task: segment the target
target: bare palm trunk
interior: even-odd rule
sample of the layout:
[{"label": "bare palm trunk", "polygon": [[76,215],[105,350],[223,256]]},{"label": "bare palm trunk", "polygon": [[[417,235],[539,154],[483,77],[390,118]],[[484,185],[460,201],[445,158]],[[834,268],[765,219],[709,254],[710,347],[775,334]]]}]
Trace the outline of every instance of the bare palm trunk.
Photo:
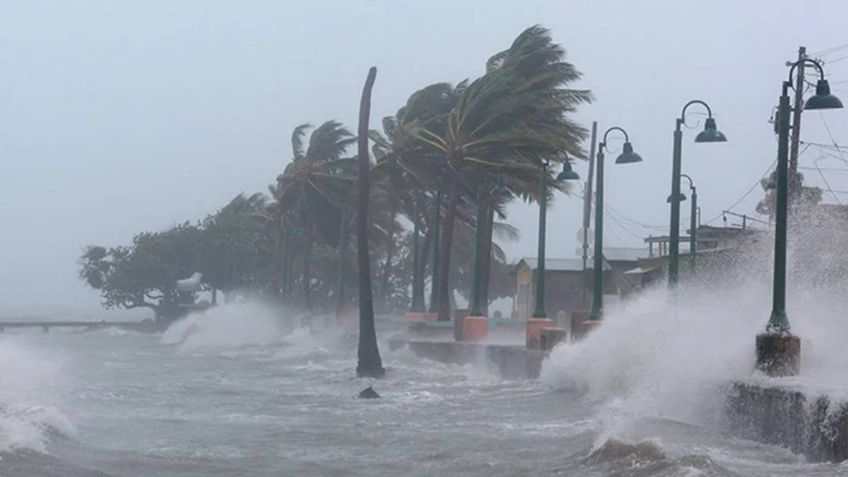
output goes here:
[{"label": "bare palm trunk", "polygon": [[481,285],[481,301],[482,311],[484,316],[489,316],[489,296],[491,271],[493,258],[492,253],[492,242],[494,214],[494,208],[491,200],[487,200],[483,248],[482,250]]},{"label": "bare palm trunk", "polygon": [[303,274],[303,283],[304,305],[308,313],[312,311],[311,280],[311,270],[313,250],[313,239],[311,227],[309,227],[304,255]]},{"label": "bare palm trunk", "polygon": [[359,294],[359,331],[357,377],[383,377],[385,373],[377,344],[371,282],[369,246],[368,240],[370,187],[369,178],[370,166],[368,148],[368,138],[371,92],[376,76],[377,69],[371,66],[364,86],[360,104],[358,134],[358,200],[357,235]]},{"label": "bare palm trunk", "polygon": [[[420,214],[420,197],[415,197],[413,216],[413,240],[414,244],[413,249],[413,271],[412,286],[411,311],[416,312],[425,312],[424,287],[423,275],[424,275],[422,255],[427,256],[421,253],[420,240],[421,219]],[[427,250],[428,241],[425,236],[424,246],[423,250]]]},{"label": "bare palm trunk", "polygon": [[437,295],[437,312],[439,321],[449,321],[451,312],[450,294],[451,288],[449,281],[449,271],[455,219],[458,198],[459,196],[459,184],[456,178],[452,178],[450,184],[447,201],[447,208],[442,235],[441,245],[440,260],[438,272]]},{"label": "bare palm trunk", "polygon": [[379,294],[379,309],[385,311],[387,307],[387,303],[389,295],[390,280],[393,269],[394,261],[394,257],[396,250],[396,236],[395,218],[397,215],[397,206],[398,202],[396,192],[392,186],[392,191],[390,196],[391,204],[390,219],[388,235],[388,242],[386,250],[386,258],[383,266]]}]

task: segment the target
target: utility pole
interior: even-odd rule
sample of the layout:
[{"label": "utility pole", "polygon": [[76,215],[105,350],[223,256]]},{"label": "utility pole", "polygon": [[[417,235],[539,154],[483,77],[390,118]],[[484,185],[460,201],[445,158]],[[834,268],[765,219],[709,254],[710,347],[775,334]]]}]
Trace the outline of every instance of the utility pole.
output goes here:
[{"label": "utility pole", "polygon": [[585,285],[582,289],[582,309],[587,310],[589,307],[589,293],[590,276],[587,272],[588,269],[589,231],[591,220],[594,172],[596,150],[597,130],[597,121],[593,121],[591,129],[591,135],[588,176],[584,188],[583,234],[582,241],[582,269],[584,273],[584,277]]},{"label": "utility pole", "polygon": [[798,64],[797,68],[793,109],[792,110],[792,119],[789,158],[789,195],[790,199],[797,198],[800,194],[800,181],[797,180],[799,146],[800,138],[801,114],[803,110],[803,95],[805,87],[805,69],[803,60],[806,58],[806,47],[800,46],[798,50]]},{"label": "utility pole", "polygon": [[591,131],[591,136],[588,177],[585,184],[584,199],[583,224],[583,237],[582,250],[583,270],[586,271],[588,264],[588,251],[589,247],[588,243],[590,222],[591,222],[591,208],[593,187],[594,165],[596,149],[597,129],[597,122],[593,120]]}]

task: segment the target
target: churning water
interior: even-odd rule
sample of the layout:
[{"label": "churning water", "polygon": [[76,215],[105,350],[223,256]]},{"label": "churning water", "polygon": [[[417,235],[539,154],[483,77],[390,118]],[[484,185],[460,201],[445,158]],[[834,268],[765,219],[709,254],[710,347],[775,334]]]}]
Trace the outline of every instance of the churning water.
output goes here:
[{"label": "churning water", "polygon": [[[714,286],[711,300],[683,292],[673,300],[688,300],[686,316],[674,314],[664,291],[654,291],[629,304],[627,315],[609,309],[608,322],[582,343],[558,347],[549,358],[538,381],[506,381],[479,368],[422,361],[406,350],[381,347],[389,371],[385,380],[373,381],[354,378],[355,335],[338,330],[314,331],[259,305],[226,305],[175,324],[161,336],[117,331],[0,334],[0,475],[7,476],[499,476],[697,476],[848,475],[848,465],[809,463],[785,450],[729,437],[719,431],[722,385],[732,379],[752,376],[753,335],[763,327],[768,289],[739,291],[730,285]],[[844,384],[837,370],[845,363],[844,333],[789,310],[798,333],[817,344],[805,349],[804,374],[838,388]],[[823,321],[842,319],[824,301],[810,298],[801,304]],[[374,385],[383,399],[363,400],[354,398],[367,385]]]}]

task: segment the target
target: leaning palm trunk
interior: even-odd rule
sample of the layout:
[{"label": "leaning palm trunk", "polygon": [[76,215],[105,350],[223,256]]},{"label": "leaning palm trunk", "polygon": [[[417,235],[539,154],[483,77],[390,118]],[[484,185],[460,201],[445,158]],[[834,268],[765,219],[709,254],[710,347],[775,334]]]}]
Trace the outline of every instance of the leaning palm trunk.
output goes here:
[{"label": "leaning palm trunk", "polygon": [[311,227],[308,226],[308,232],[305,247],[303,270],[303,285],[304,305],[307,313],[311,313],[312,307],[311,282],[311,271],[314,239],[312,235]]},{"label": "leaning palm trunk", "polygon": [[482,256],[480,300],[483,315],[488,317],[489,307],[489,296],[490,282],[492,263],[492,243],[494,212],[494,208],[491,199],[487,197],[486,202],[486,215],[484,223],[484,239],[483,243]]},{"label": "leaning palm trunk", "polygon": [[413,223],[414,243],[416,244],[413,248],[414,257],[413,258],[413,264],[414,268],[412,282],[411,312],[421,312],[425,311],[424,287],[424,268],[427,254],[421,252],[428,250],[429,241],[425,235],[424,248],[420,248],[420,238],[421,220],[419,208],[420,197],[415,198],[413,217]]},{"label": "leaning palm trunk", "polygon": [[437,312],[439,321],[450,321],[451,305],[450,298],[451,288],[449,282],[449,271],[454,230],[454,224],[459,194],[459,181],[453,176],[450,181],[447,204],[447,208],[442,235],[441,246],[440,260],[438,272],[437,295]]},{"label": "leaning palm trunk", "polygon": [[371,92],[376,75],[376,68],[371,66],[364,86],[360,104],[358,134],[358,206],[357,229],[359,295],[359,331],[357,377],[382,377],[385,373],[377,344],[371,281],[369,246],[368,240],[370,187],[369,176],[370,168],[368,146],[368,138]]},{"label": "leaning palm trunk", "polygon": [[397,209],[398,199],[395,188],[391,185],[391,193],[390,197],[391,203],[389,228],[388,233],[388,241],[386,251],[386,258],[383,267],[379,293],[379,309],[385,312],[387,308],[388,299],[390,294],[390,281],[393,270],[394,262],[394,257],[396,250],[396,232],[395,221],[397,214]]}]

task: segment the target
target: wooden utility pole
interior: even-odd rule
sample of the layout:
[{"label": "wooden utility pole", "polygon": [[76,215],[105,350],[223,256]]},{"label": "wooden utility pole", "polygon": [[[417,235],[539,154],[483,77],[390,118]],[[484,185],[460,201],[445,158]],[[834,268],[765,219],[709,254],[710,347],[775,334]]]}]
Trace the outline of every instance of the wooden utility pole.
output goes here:
[{"label": "wooden utility pole", "polygon": [[[800,135],[801,115],[803,108],[803,95],[805,87],[805,65],[801,62],[797,67],[794,102],[792,117],[789,158],[789,197],[794,198],[799,196],[801,183],[797,179],[799,146],[800,142]],[[798,61],[806,59],[806,47],[800,46],[798,50]]]},{"label": "wooden utility pole", "polygon": [[585,185],[584,200],[583,223],[583,237],[582,250],[583,270],[587,270],[588,260],[588,247],[589,230],[591,219],[591,208],[593,187],[594,171],[594,165],[596,150],[597,128],[597,122],[593,120],[591,131],[591,137],[588,176]]},{"label": "wooden utility pole", "polygon": [[591,281],[591,275],[587,273],[588,267],[589,231],[591,219],[594,173],[597,133],[597,121],[593,121],[591,131],[591,136],[589,162],[588,176],[586,179],[584,190],[584,199],[582,249],[582,268],[584,276],[585,285],[582,289],[582,303],[584,311],[589,309],[589,292]]}]

